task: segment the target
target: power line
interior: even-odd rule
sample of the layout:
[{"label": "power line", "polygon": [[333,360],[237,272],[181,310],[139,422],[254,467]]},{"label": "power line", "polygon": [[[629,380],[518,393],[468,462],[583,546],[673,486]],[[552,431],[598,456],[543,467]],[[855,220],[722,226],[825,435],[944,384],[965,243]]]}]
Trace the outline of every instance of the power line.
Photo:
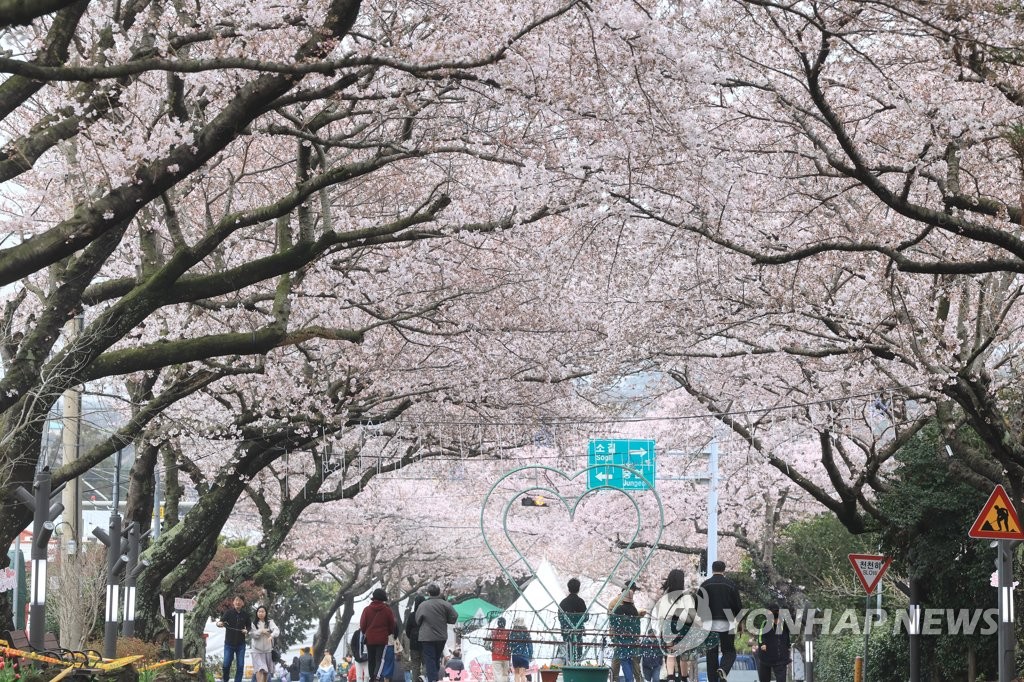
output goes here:
[{"label": "power line", "polygon": [[855,399],[878,399],[880,395],[893,394],[903,390],[925,386],[927,382],[893,388],[889,387],[869,392],[804,402],[797,402],[766,407],[755,407],[735,410],[674,415],[631,417],[609,417],[605,418],[561,416],[550,419],[516,420],[503,421],[499,420],[471,420],[415,419],[399,418],[390,422],[398,425],[463,426],[481,427],[496,426],[538,426],[542,427],[584,425],[601,425],[621,423],[644,423],[649,422],[699,420],[741,416],[760,415],[834,403],[841,403]]}]

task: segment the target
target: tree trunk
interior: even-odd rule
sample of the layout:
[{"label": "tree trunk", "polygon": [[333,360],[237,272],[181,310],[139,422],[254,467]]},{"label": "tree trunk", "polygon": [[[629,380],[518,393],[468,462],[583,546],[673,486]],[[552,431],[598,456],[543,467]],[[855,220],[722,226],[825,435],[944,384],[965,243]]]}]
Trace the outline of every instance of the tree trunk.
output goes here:
[{"label": "tree trunk", "polygon": [[342,642],[354,615],[354,597],[350,594],[346,600],[344,607],[340,615],[336,619],[326,643],[324,650],[334,652]]},{"label": "tree trunk", "polygon": [[[218,531],[201,539],[197,539],[195,551],[185,558],[178,567],[161,582],[153,592],[138,592],[136,612],[136,636],[148,641],[158,641],[163,638],[172,636],[173,626],[171,618],[171,610],[174,598],[185,596],[188,589],[202,573],[216,552]],[[159,599],[162,594],[166,611],[166,615],[159,612]]]},{"label": "tree trunk", "polygon": [[126,503],[125,520],[126,526],[133,521],[138,522],[140,535],[151,529],[152,522],[155,490],[155,472],[157,461],[158,447],[140,438],[136,443],[136,456],[131,470]]},{"label": "tree trunk", "polygon": [[179,473],[175,449],[165,444],[162,448],[162,453],[164,465],[164,511],[162,521],[162,530],[169,530],[179,523],[179,504],[184,492],[179,479]]},{"label": "tree trunk", "polygon": [[[293,514],[281,513],[285,518],[283,523],[274,526],[264,537],[262,541],[242,558],[224,571],[197,596],[197,604],[186,620],[185,645],[185,656],[205,657],[205,644],[202,635],[206,622],[223,600],[230,596],[238,584],[252,576],[272,559],[285,540],[294,523]],[[302,501],[303,509],[306,503]]]},{"label": "tree trunk", "polygon": [[349,588],[351,585],[351,580],[349,585],[341,586],[328,608],[320,613],[318,619],[317,631],[314,635],[313,644],[313,654],[315,659],[319,660],[322,656],[326,644],[329,640],[331,632],[332,620],[342,606],[351,601],[351,597]]}]

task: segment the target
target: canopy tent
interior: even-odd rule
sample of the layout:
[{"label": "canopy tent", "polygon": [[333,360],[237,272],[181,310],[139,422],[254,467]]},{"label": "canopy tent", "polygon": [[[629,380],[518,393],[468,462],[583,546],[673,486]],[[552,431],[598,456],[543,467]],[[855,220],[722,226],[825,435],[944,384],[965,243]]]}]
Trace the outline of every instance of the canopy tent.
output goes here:
[{"label": "canopy tent", "polygon": [[480,598],[473,598],[453,605],[458,617],[458,623],[463,623],[471,620],[486,621],[500,614],[503,609]]}]

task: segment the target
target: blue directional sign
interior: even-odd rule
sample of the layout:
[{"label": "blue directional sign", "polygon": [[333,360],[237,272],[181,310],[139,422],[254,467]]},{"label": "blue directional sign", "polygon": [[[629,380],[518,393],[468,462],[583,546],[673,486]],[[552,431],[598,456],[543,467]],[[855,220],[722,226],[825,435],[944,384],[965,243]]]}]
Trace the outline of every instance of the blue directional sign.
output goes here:
[{"label": "blue directional sign", "polygon": [[[589,442],[588,453],[588,490],[603,486],[607,486],[623,490],[638,490],[653,489],[655,480],[655,440],[614,439],[593,439]],[[633,469],[636,473],[622,468],[623,466]]]}]

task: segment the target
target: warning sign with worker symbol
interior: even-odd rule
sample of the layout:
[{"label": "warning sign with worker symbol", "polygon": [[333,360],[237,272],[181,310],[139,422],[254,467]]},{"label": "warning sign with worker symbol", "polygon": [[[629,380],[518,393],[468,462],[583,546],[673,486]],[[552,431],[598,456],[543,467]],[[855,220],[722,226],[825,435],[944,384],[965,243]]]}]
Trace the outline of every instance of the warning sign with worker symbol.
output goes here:
[{"label": "warning sign with worker symbol", "polygon": [[1019,517],[1005,490],[1001,485],[997,485],[968,533],[971,538],[985,539],[1012,540],[1024,540],[1024,534]]}]

